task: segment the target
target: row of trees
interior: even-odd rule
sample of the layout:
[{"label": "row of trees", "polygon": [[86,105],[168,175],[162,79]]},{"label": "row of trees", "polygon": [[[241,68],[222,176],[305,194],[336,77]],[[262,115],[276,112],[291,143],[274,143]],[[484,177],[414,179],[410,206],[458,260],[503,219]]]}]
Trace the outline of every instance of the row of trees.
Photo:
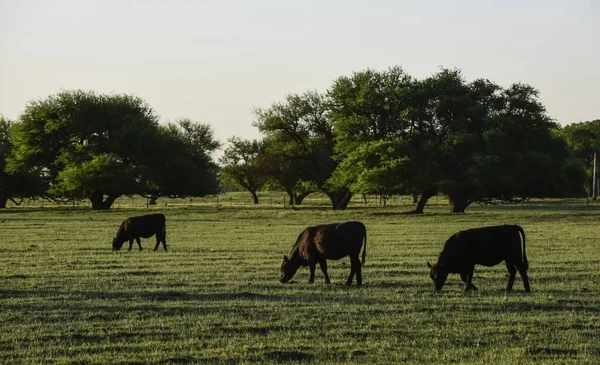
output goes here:
[{"label": "row of trees", "polygon": [[29,102],[16,124],[3,118],[0,122],[0,208],[5,207],[8,198],[18,204],[21,197],[40,197],[57,200],[90,199],[93,209],[108,209],[119,196],[136,194],[145,195],[158,194],[170,196],[199,196],[216,192],[218,167],[210,154],[220,146],[214,137],[210,126],[182,119],[174,123],[158,124],[158,117],[149,105],[139,98],[127,95],[99,95],[93,92],[75,91],[64,91],[46,99]]},{"label": "row of trees", "polygon": [[430,77],[420,80],[413,78],[397,66],[384,71],[366,70],[338,78],[325,94],[310,92],[300,95],[290,95],[268,108],[255,110],[256,125],[265,138],[261,140],[246,141],[236,137],[230,139],[223,160],[224,172],[253,194],[265,184],[275,181],[289,193],[291,203],[298,203],[310,192],[321,191],[330,197],[333,209],[344,209],[353,194],[377,194],[385,198],[398,194],[412,194],[419,197],[415,212],[422,213],[429,198],[441,192],[449,197],[452,212],[463,212],[472,203],[518,202],[533,197],[555,197],[579,195],[583,194],[587,150],[579,153],[571,136],[575,127],[561,129],[547,114],[534,87],[518,83],[505,88],[483,78],[467,83],[459,70],[443,69]]},{"label": "row of trees", "polygon": [[159,124],[157,115],[142,99],[127,95],[103,95],[81,91],[63,91],[46,99],[29,102],[17,123],[0,118],[0,207],[5,207],[8,198],[18,203],[23,197],[39,197],[62,200],[90,199],[93,209],[108,209],[117,197],[125,195],[201,196],[218,192],[218,178],[223,182],[232,182],[249,191],[258,204],[257,190],[268,188],[282,189],[288,192],[290,204],[299,205],[308,194],[319,191],[330,197],[332,209],[344,209],[354,194],[376,194],[386,199],[392,195],[411,194],[419,199],[415,211],[421,213],[430,197],[440,193],[449,197],[452,212],[463,212],[472,203],[518,202],[531,197],[556,197],[582,194],[585,182],[590,186],[590,155],[600,147],[600,121],[576,124],[562,128],[549,118],[533,87],[516,83],[506,88],[484,79],[467,82],[458,70],[443,69],[424,79],[415,79],[396,66],[384,71],[366,70],[338,78],[325,93],[309,92],[299,95],[290,95],[266,108],[256,108],[254,124],[264,137],[258,141],[231,137],[218,165],[210,155],[220,147],[209,125],[182,119],[174,123]]}]

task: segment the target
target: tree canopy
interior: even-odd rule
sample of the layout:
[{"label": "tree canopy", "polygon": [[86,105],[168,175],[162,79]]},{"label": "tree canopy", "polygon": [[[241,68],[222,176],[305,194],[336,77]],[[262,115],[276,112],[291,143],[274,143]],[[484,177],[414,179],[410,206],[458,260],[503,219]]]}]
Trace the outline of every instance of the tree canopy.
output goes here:
[{"label": "tree canopy", "polygon": [[259,200],[257,192],[265,183],[267,176],[264,165],[261,160],[262,152],[264,148],[264,142],[257,140],[247,140],[237,137],[231,137],[228,141],[229,145],[225,150],[220,162],[224,165],[221,170],[222,174],[237,182],[237,183],[252,194],[254,204],[258,204]]},{"label": "tree canopy", "polygon": [[492,204],[503,202],[517,202],[534,197],[552,197],[580,195],[585,179],[591,186],[591,158],[600,145],[600,120],[560,128],[547,114],[536,89],[529,85],[518,83],[503,87],[487,79],[466,80],[459,69],[443,69],[423,79],[413,78],[400,67],[392,67],[382,71],[367,69],[337,78],[325,93],[312,91],[289,95],[265,108],[256,108],[254,124],[262,135],[261,139],[249,140],[231,136],[218,166],[210,156],[220,147],[210,126],[186,119],[160,124],[156,113],[143,99],[125,94],[98,94],[86,91],[63,91],[44,99],[29,102],[17,123],[0,119],[0,208],[10,199],[31,196],[44,196],[56,199],[90,199],[93,209],[108,209],[120,195],[167,195],[172,197],[199,196],[218,192],[218,181],[233,181],[251,193],[257,205],[259,189],[275,186],[286,190],[291,205],[298,204],[311,192],[320,191],[330,197],[332,209],[345,209],[353,194],[377,194],[385,200],[392,195],[409,194],[419,197],[415,212],[422,213],[429,198],[439,193],[448,195],[452,212],[463,212],[471,203]]},{"label": "tree canopy", "polygon": [[409,78],[400,68],[392,68],[384,72],[364,71],[336,80],[330,92],[331,102],[338,141],[336,157],[341,163],[330,181],[333,186],[347,186],[354,192],[388,194],[404,192],[418,192],[427,198],[437,191],[449,196],[452,212],[463,212],[471,203],[515,202],[531,197],[563,196],[574,193],[578,184],[577,166],[571,160],[564,141],[551,132],[559,126],[550,119],[539,100],[537,90],[528,85],[516,84],[503,88],[487,80],[479,79],[469,83],[465,81],[460,71],[444,69],[422,81]]},{"label": "tree canopy", "polygon": [[[108,209],[119,196],[157,192],[173,195],[212,193],[216,188],[216,170],[207,153],[216,148],[209,128],[186,121],[160,128],[157,115],[147,103],[138,97],[122,94],[103,95],[92,92],[78,90],[60,92],[45,99],[30,102],[20,117],[20,122],[14,140],[15,147],[10,162],[13,169],[26,168],[36,171],[49,186],[48,194],[56,197],[87,198],[92,202],[92,209]],[[166,177],[175,176],[181,180],[175,181]]]},{"label": "tree canopy", "polygon": [[[570,124],[559,130],[557,133],[565,139],[569,147],[573,152],[575,158],[584,166],[587,177],[586,188],[589,197],[595,194],[592,189],[593,175],[593,165],[594,153],[600,153],[600,119],[590,121]],[[597,161],[597,170],[600,165]],[[600,156],[597,155],[597,160],[600,159]]]},{"label": "tree canopy", "polygon": [[45,191],[45,186],[39,176],[25,169],[9,169],[7,165],[7,161],[13,151],[14,147],[12,140],[12,136],[17,125],[0,114],[0,209],[5,208],[8,200],[12,200],[16,204],[20,204],[23,198],[27,197],[31,198],[43,195]]},{"label": "tree canopy", "polygon": [[346,187],[332,187],[326,183],[337,166],[337,162],[333,158],[335,139],[335,133],[325,96],[316,92],[307,92],[301,95],[290,94],[286,96],[285,101],[273,103],[269,108],[263,109],[259,108],[255,110],[256,119],[255,124],[267,138],[287,144],[286,150],[294,152],[279,156],[286,157],[288,166],[300,167],[300,181],[311,184],[324,193],[330,198],[333,209],[345,209],[352,195]]}]

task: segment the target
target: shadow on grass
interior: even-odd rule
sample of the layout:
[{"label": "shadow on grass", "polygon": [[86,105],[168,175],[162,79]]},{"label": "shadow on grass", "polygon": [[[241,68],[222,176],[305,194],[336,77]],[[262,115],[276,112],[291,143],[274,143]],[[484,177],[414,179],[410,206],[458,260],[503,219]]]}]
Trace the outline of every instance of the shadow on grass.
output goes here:
[{"label": "shadow on grass", "polygon": [[[165,302],[232,302],[236,301],[281,302],[328,303],[337,303],[344,302],[356,304],[376,304],[380,301],[371,298],[331,297],[322,292],[277,295],[254,293],[245,291],[232,293],[225,292],[205,293],[189,293],[175,290],[144,292],[103,292],[81,291],[69,291],[24,289],[26,290],[0,290],[0,299],[6,300],[17,298],[55,298],[64,300],[46,300],[42,303],[24,304],[17,304],[3,303],[4,309],[20,309],[24,310],[31,309],[66,309],[70,304],[65,304],[65,300],[73,303],[90,300],[117,300],[137,304],[141,307],[148,307],[148,303]],[[82,311],[91,308],[81,306]],[[347,289],[352,290],[354,286]]]}]

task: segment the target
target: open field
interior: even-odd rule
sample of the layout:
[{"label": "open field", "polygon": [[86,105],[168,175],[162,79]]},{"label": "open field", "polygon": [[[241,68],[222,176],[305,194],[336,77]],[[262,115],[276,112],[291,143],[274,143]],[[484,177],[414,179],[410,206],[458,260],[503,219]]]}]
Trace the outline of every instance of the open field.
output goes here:
[{"label": "open field", "polygon": [[[181,203],[159,199],[159,205],[148,210],[140,199],[137,205],[123,200],[109,212],[94,212],[84,208],[42,208],[34,205],[0,211],[0,314],[0,363],[99,364],[231,364],[268,363],[371,364],[376,363],[599,364],[600,356],[600,204],[585,205],[585,201],[536,201],[517,206],[470,207],[464,215],[449,215],[445,201],[433,199],[423,216],[401,215],[409,206],[399,202],[391,207],[351,205],[349,210],[333,212],[319,199],[297,211],[282,208],[282,193],[257,207],[237,204],[232,200],[222,199],[219,211],[213,201]],[[476,267],[474,282],[480,291],[465,293],[458,274],[450,276],[442,294],[434,294],[425,261],[435,261],[444,241],[457,230],[485,225],[519,223],[526,231],[532,293],[526,294],[518,274],[513,293],[504,293],[508,272],[503,264],[493,268]],[[343,285],[349,272],[349,259],[328,262],[332,285],[326,286],[318,268],[314,285],[308,284],[308,268],[300,269],[290,284],[279,284],[278,273],[283,255],[288,253],[300,231],[308,225],[360,219],[368,228],[367,256],[362,289]],[[143,250],[111,252],[111,241],[121,221],[128,216],[149,212],[163,212],[167,217],[167,241],[171,252],[153,251],[154,239],[142,240]]]}]

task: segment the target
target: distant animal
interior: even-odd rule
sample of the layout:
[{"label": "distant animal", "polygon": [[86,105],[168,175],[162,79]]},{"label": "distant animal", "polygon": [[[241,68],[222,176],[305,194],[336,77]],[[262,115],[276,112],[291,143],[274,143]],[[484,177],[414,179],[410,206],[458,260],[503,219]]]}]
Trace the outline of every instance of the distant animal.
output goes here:
[{"label": "distant animal", "polygon": [[113,240],[112,247],[113,251],[117,251],[120,250],[124,242],[129,241],[129,251],[131,250],[134,239],[136,240],[140,251],[142,250],[140,238],[149,238],[156,234],[156,244],[153,251],[157,250],[161,241],[165,251],[167,251],[166,238],[166,220],[164,214],[151,214],[147,215],[130,217],[124,220],[120,226],[116,235]]},{"label": "distant animal", "polygon": [[[465,291],[478,289],[472,282],[474,267],[477,264],[490,267],[505,261],[509,274],[506,290],[512,291],[516,273],[518,270],[523,280],[525,291],[530,293],[530,287],[527,272],[529,266],[526,254],[525,233],[521,226],[515,225],[501,225],[476,228],[460,231],[452,235],[446,242],[436,264],[432,265],[427,261],[430,271],[430,276],[434,283],[436,291],[441,291],[449,273],[458,273],[466,286]],[[521,252],[521,234],[523,241],[523,249]]]},{"label": "distant animal", "polygon": [[338,223],[308,227],[299,235],[291,251],[289,256],[284,256],[280,274],[280,282],[285,283],[292,279],[299,267],[310,267],[310,276],[309,283],[314,283],[315,268],[318,263],[325,277],[325,283],[329,285],[330,281],[327,271],[327,260],[338,260],[350,255],[351,271],[345,285],[351,285],[355,274],[358,287],[362,284],[360,252],[364,240],[364,246],[362,256],[362,265],[365,261],[367,233],[365,225],[360,222],[355,221],[351,222]]}]

